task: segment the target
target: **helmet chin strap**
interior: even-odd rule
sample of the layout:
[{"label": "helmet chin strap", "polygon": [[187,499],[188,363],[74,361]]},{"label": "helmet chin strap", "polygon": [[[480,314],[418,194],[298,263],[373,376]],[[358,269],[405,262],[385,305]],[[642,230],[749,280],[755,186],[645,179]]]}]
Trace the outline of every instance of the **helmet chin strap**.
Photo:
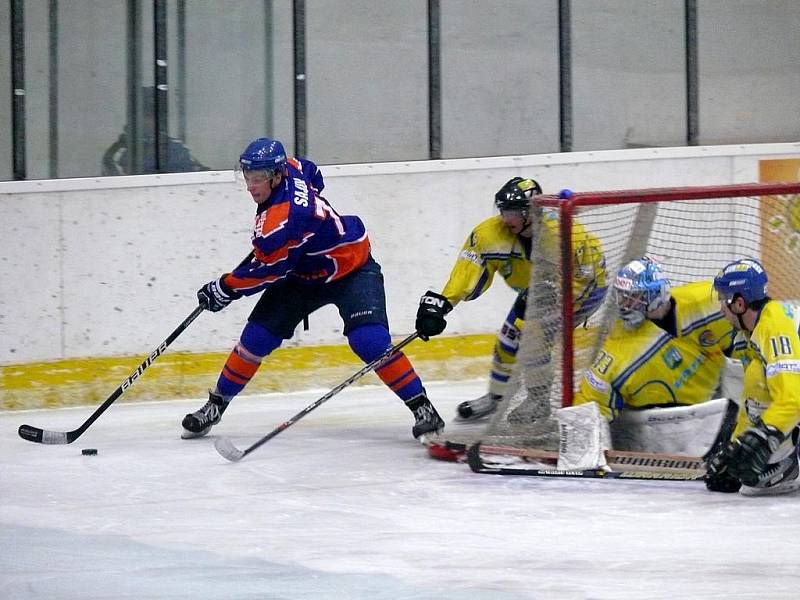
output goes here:
[{"label": "helmet chin strap", "polygon": [[742,331],[749,331],[745,324],[743,320],[743,316],[747,310],[747,306],[745,306],[745,310],[742,312],[734,312],[731,306],[728,306],[731,313],[735,315]]}]

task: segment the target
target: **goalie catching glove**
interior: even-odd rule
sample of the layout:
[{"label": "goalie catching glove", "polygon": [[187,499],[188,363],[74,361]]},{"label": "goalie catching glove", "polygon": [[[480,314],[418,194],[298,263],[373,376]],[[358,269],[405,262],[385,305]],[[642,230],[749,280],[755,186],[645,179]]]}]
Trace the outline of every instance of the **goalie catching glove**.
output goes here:
[{"label": "goalie catching glove", "polygon": [[235,292],[226,286],[223,281],[224,275],[218,279],[210,281],[198,290],[197,295],[199,305],[206,310],[213,312],[217,312],[223,309],[233,301],[241,297],[241,294]]},{"label": "goalie catching glove", "polygon": [[420,299],[420,305],[417,314],[415,327],[421,338],[426,341],[431,337],[438,335],[443,332],[446,326],[446,321],[444,317],[453,310],[453,306],[445,296],[435,293],[431,291],[427,291]]}]

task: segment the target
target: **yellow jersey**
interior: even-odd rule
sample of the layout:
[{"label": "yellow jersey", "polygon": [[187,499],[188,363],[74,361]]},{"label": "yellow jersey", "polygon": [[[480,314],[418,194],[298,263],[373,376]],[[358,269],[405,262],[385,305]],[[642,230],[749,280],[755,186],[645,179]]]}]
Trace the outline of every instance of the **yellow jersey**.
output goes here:
[{"label": "yellow jersey", "polygon": [[601,350],[590,368],[584,371],[573,404],[597,402],[604,417],[611,421],[622,408],[640,409],[661,406],[696,404],[709,400],[716,390],[725,361],[725,355],[732,351],[735,330],[725,319],[711,293],[712,281],[702,281],[677,287],[671,291],[674,308],[676,336],[672,335],[651,321],[646,319],[636,330],[625,329],[621,320],[617,319]]},{"label": "yellow jersey", "polygon": [[[442,293],[455,306],[458,302],[474,300],[484,293],[491,285],[496,274],[500,275],[511,288],[519,293],[528,288],[531,277],[531,242],[510,232],[504,224],[499,214],[480,222],[469,235],[460,252]],[[573,295],[576,313],[576,323],[597,308],[602,300],[606,289],[605,262],[600,241],[576,221],[573,225]],[[540,243],[552,262],[559,252],[557,213],[551,209],[543,209],[539,233],[542,237]]]},{"label": "yellow jersey", "polygon": [[769,301],[760,310],[753,330],[750,335],[740,331],[736,339],[736,351],[742,351],[741,359],[745,367],[743,400],[734,436],[761,420],[766,425],[772,425],[787,435],[800,421],[800,307],[777,301]]}]

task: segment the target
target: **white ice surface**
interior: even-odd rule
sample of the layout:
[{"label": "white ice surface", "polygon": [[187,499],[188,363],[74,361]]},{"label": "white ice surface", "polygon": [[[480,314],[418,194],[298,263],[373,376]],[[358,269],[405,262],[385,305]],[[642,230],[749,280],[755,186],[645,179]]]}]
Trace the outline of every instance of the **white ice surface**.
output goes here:
[{"label": "white ice surface", "polygon": [[[262,599],[584,599],[795,599],[800,597],[800,496],[755,499],[707,492],[702,483],[540,479],[475,475],[467,466],[433,461],[410,436],[411,416],[385,388],[371,387],[344,391],[238,463],[228,463],[213,450],[214,435],[228,436],[243,449],[320,396],[320,391],[237,399],[207,439],[180,440],[180,418],[202,405],[203,399],[113,406],[72,445],[48,446],[22,441],[15,431],[22,422],[60,432],[77,428],[96,407],[0,413],[0,597],[6,599]],[[483,394],[484,382],[428,384],[428,391],[443,414],[452,415],[457,402]],[[81,456],[81,448],[98,448],[98,456]]]}]

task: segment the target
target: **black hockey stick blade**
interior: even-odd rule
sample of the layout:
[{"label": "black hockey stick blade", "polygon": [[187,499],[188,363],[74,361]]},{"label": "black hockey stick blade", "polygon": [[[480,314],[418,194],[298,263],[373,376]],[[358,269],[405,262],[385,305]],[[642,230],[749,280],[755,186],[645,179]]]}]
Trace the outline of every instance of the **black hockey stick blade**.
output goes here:
[{"label": "black hockey stick blade", "polygon": [[51,431],[25,424],[21,425],[18,430],[19,436],[28,441],[46,444],[67,444],[71,443],[83,434],[94,422],[104,412],[131,386],[137,381],[148,367],[160,356],[164,353],[169,345],[205,310],[198,305],[193,311],[137,368],[92,414],[81,426],[74,430],[66,432]]},{"label": "black hockey stick blade", "polygon": [[298,421],[357,380],[378,367],[401,349],[420,336],[415,332],[397,344],[390,348],[380,356],[328,392],[317,400],[283,423],[244,450],[239,450],[228,439],[218,438],[215,442],[215,448],[222,457],[232,462],[237,462],[250,453]]},{"label": "black hockey stick blade", "polygon": [[612,470],[613,466],[608,469],[599,468],[566,470],[551,468],[528,467],[486,463],[481,456],[480,451],[481,443],[471,445],[467,451],[467,462],[474,473],[514,476],[529,476],[555,478],[612,479],[653,480],[702,481],[705,477],[705,472],[693,469],[667,471],[629,470]]},{"label": "black hockey stick blade", "polygon": [[72,442],[80,434],[75,431],[67,432],[61,432],[47,431],[37,427],[23,424],[19,427],[18,432],[19,436],[26,440],[39,443],[50,444],[67,444]]},{"label": "black hockey stick blade", "polygon": [[[201,306],[197,306],[192,312],[137,368],[94,412],[81,426],[74,430],[66,432],[58,432],[45,430],[26,424],[19,426],[18,433],[21,438],[33,442],[47,444],[69,444],[82,435],[106,409],[119,398],[128,388],[134,384],[149,366],[165,352],[167,348],[205,309]],[[239,264],[237,268],[252,260],[255,252],[251,251]]]}]

